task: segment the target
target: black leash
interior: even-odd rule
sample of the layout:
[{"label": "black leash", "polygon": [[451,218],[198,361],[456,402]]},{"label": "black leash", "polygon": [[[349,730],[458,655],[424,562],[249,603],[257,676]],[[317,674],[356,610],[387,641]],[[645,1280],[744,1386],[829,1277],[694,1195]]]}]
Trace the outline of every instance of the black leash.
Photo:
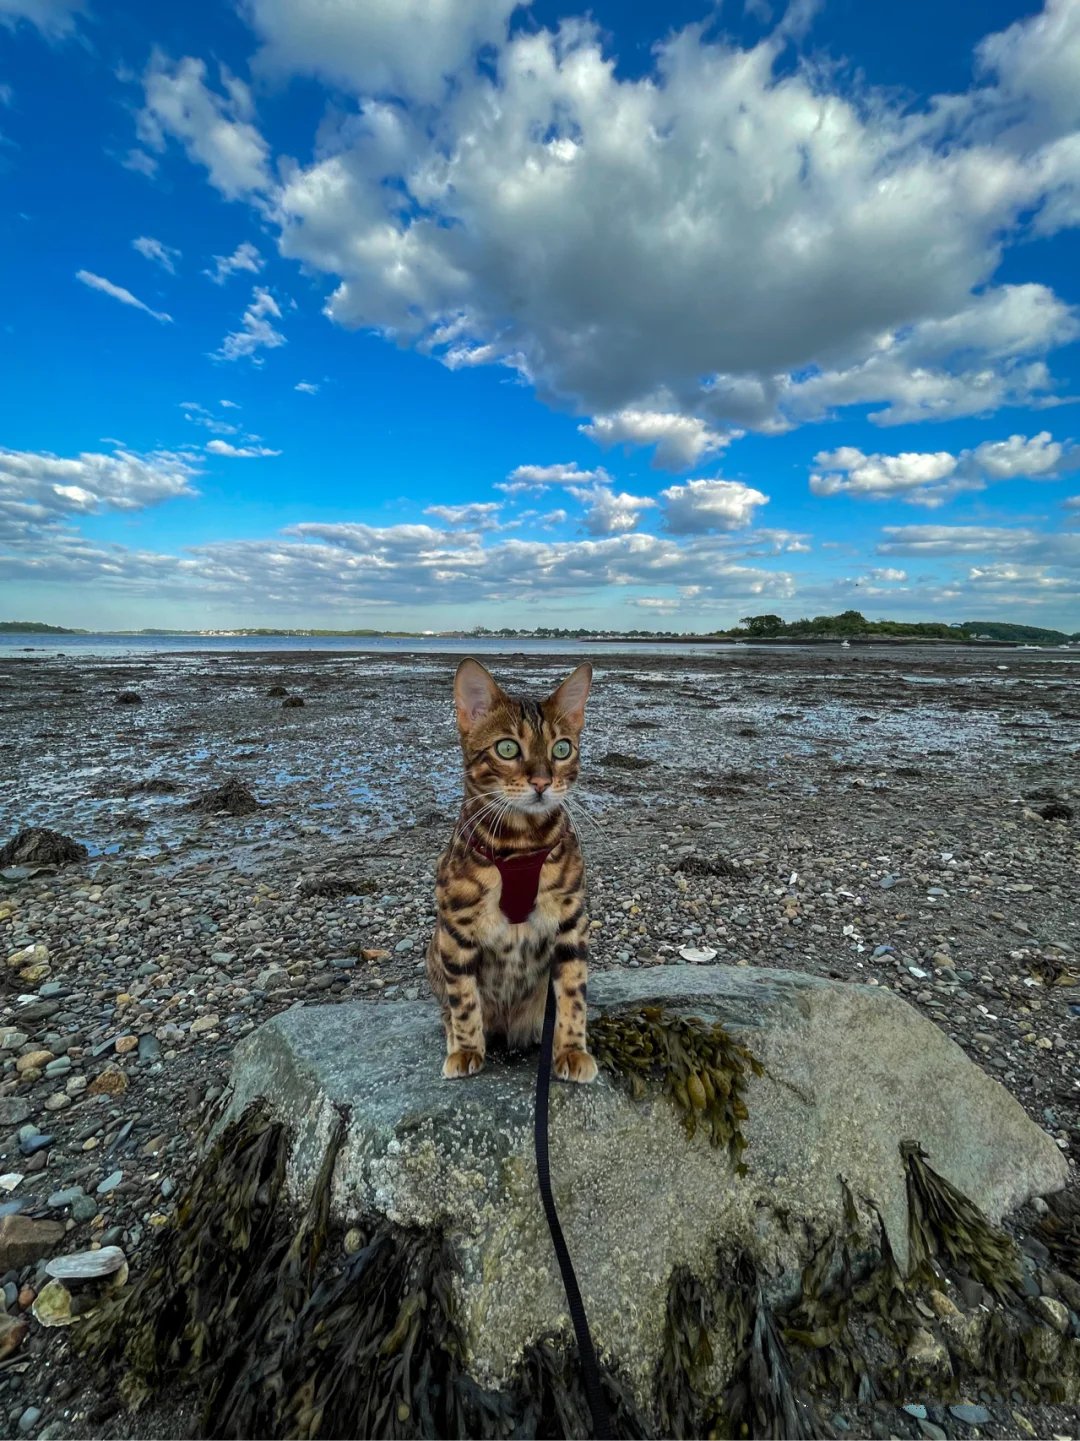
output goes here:
[{"label": "black leash", "polygon": [[613,1434],[607,1403],[602,1391],[598,1364],[579,1287],[557,1213],[551,1188],[548,1140],[549,1097],[556,1011],[556,1003],[553,974],[549,973],[548,988],[537,1076],[535,1120],[535,1149],[539,1188],[568,1303],[578,1348],[585,1391],[592,1419],[594,1441],[609,1441]]}]

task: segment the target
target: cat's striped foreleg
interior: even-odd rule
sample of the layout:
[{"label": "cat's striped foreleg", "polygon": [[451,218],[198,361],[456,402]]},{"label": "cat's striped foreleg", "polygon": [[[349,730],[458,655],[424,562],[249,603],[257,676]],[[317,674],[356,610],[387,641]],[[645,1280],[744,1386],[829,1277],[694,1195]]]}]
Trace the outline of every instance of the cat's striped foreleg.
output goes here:
[{"label": "cat's striped foreleg", "polygon": [[440,921],[434,940],[434,946],[443,981],[443,1016],[447,1039],[447,1055],[443,1068],[443,1077],[454,1078],[475,1074],[483,1067],[485,1056],[485,1041],[478,979],[480,952],[478,945],[462,933]]},{"label": "cat's striped foreleg", "polygon": [[556,1001],[556,1018],[553,1051],[553,1067],[558,1079],[585,1083],[593,1081],[597,1074],[597,1064],[587,1050],[586,1011],[587,1007],[587,920],[580,909],[570,922],[563,922],[553,949],[552,970]]}]

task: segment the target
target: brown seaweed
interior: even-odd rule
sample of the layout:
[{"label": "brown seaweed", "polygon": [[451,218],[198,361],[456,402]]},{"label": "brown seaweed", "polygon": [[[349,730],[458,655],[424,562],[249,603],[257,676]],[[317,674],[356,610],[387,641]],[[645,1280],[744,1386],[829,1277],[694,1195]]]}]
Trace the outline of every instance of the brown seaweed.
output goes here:
[{"label": "brown seaweed", "polygon": [[589,1023],[590,1048],[600,1064],[636,1099],[642,1099],[651,1085],[659,1085],[677,1108],[687,1135],[693,1137],[700,1124],[714,1146],[727,1149],[740,1175],[747,1170],[742,1158],[747,1142],[741,1127],[748,1115],[744,1092],[750,1075],[763,1076],[764,1068],[745,1046],[733,1039],[720,1022],[708,1024],[695,1017],[683,1017],[658,1005],[645,1005],[633,1011],[606,1012]]}]

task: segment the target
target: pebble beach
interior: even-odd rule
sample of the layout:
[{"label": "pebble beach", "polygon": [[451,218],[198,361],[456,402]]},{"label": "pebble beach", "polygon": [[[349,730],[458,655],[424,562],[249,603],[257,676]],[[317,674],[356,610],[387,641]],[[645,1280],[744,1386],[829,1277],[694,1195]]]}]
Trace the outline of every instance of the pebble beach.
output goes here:
[{"label": "pebble beach", "polygon": [[[43,826],[85,848],[85,857],[57,867],[11,856],[0,871],[0,1215],[60,1224],[64,1251],[118,1246],[132,1271],[173,1210],[197,1158],[199,1136],[227,1084],[231,1049],[266,1018],[289,1006],[410,1000],[432,1007],[432,1066],[439,1064],[441,1031],[423,979],[423,952],[434,918],[432,869],[456,817],[460,765],[450,697],[456,653],[190,652],[165,656],[11,655],[0,658],[0,843]],[[1080,1149],[1080,656],[1072,652],[864,647],[635,654],[598,647],[574,818],[588,861],[593,968],[748,965],[790,969],[897,990],[1009,1089],[1072,1161]],[[0,1432],[36,1436],[131,1434],[70,1353],[64,1331],[40,1326],[32,1307],[48,1280],[43,1263],[0,1252]],[[482,657],[507,690],[543,695],[586,656],[522,654]],[[980,1435],[1024,1434],[991,1405]],[[941,1434],[973,1435],[962,1419],[944,1416]]]}]

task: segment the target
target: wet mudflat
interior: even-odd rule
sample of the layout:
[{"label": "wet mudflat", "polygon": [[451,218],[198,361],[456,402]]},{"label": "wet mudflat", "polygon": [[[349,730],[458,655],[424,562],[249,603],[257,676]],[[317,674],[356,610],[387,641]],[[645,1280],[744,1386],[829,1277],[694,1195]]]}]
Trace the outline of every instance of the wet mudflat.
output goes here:
[{"label": "wet mudflat", "polygon": [[[54,868],[12,858],[0,882],[0,1208],[65,1225],[64,1250],[119,1245],[133,1269],[190,1174],[198,1127],[222,1089],[232,1045],[268,1015],[296,1003],[424,997],[422,953],[433,918],[431,870],[456,814],[459,763],[449,692],[456,656],[317,653],[144,656],[129,660],[34,656],[0,661],[0,845],[28,827],[49,827],[88,849],[88,858]],[[697,657],[598,653],[576,817],[589,863],[594,966],[731,964],[792,968],[897,989],[1016,1094],[1071,1158],[1080,1142],[1080,658],[1062,652],[723,649]],[[124,1425],[69,1358],[64,1333],[31,1325],[0,1365],[0,1418],[30,1435],[118,1434]],[[507,687],[543,694],[583,656],[484,659]],[[40,1265],[0,1266],[14,1331],[45,1280]],[[972,1396],[991,1410],[982,1435],[1019,1435],[1008,1405]],[[1054,1408],[1020,1408],[1042,1435],[1073,1424]],[[918,1435],[918,1420],[890,1411],[881,1434]],[[938,1425],[949,1435],[973,1434],[945,1409]],[[442,1044],[433,1010],[432,1065]]]}]

